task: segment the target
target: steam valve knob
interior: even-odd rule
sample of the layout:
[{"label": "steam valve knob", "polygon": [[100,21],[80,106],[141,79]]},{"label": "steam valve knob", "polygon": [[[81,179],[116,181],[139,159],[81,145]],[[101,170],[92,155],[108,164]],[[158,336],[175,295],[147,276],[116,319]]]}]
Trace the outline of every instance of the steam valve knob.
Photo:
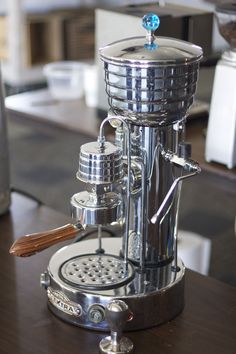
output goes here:
[{"label": "steam valve knob", "polygon": [[147,43],[144,44],[144,48],[148,50],[154,50],[158,48],[158,46],[155,42],[154,44],[155,38],[155,34],[154,34],[156,30],[159,26],[160,24],[160,20],[158,16],[156,14],[152,13],[147,13],[143,18],[142,23],[143,27],[147,30],[146,39],[147,39]]},{"label": "steam valve knob", "polygon": [[153,31],[154,32],[159,27],[160,23],[160,19],[156,14],[152,13],[145,14],[142,20],[142,24],[145,29],[149,31]]},{"label": "steam valve knob", "polygon": [[120,300],[112,300],[107,306],[105,310],[105,317],[110,327],[111,331],[111,335],[102,339],[99,345],[100,353],[105,354],[127,354],[133,352],[133,344],[130,339],[122,336],[123,330],[125,326],[126,322],[132,320],[132,315],[126,303]]}]

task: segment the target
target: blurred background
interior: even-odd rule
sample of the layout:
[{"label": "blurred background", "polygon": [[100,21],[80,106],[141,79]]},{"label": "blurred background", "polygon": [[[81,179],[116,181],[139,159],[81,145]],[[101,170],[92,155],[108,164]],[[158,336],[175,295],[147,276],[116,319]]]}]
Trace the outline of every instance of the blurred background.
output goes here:
[{"label": "blurred background", "polygon": [[[192,41],[196,44],[202,44],[206,58],[218,53],[228,45],[220,35],[213,15],[215,4],[220,1],[187,0],[157,1],[150,1],[100,0],[96,1],[88,0],[43,0],[39,2],[35,0],[11,0],[7,1],[1,0],[0,5],[0,56],[2,63],[4,79],[11,94],[36,84],[40,85],[43,81],[42,66],[49,62],[61,60],[94,60],[97,54],[96,47],[112,37],[115,41],[118,37],[122,38],[124,31],[127,37],[138,32],[143,33],[142,29],[131,25],[117,29],[113,23],[112,30],[106,28],[106,23],[96,23],[96,9],[113,10],[115,14],[120,13],[134,18],[142,16],[148,8],[150,10],[157,9],[162,18],[162,25],[159,30],[159,35],[171,36]],[[103,32],[102,39],[98,37],[99,43],[96,42],[96,24],[98,32]],[[106,22],[113,16],[107,16]]]}]

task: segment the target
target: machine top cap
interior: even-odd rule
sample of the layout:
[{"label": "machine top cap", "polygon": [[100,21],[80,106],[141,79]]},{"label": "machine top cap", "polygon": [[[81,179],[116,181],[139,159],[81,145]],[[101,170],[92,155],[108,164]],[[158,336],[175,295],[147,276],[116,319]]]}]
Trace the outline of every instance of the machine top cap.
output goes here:
[{"label": "machine top cap", "polygon": [[100,55],[102,60],[109,63],[113,63],[117,65],[138,66],[155,66],[178,65],[182,65],[199,61],[202,57],[203,52],[200,47],[185,41],[166,37],[155,37],[154,34],[155,30],[159,27],[160,21],[157,15],[150,13],[143,16],[143,26],[147,31],[146,37],[134,37],[121,40],[112,43],[100,49]]}]

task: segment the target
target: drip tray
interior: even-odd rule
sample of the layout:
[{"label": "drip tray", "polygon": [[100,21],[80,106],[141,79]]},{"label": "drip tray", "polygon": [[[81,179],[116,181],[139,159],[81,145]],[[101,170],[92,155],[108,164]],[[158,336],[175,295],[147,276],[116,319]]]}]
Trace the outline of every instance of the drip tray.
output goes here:
[{"label": "drip tray", "polygon": [[106,254],[88,254],[71,258],[62,264],[59,271],[59,275],[62,280],[68,284],[82,289],[99,290],[105,290],[123,285],[130,281],[134,276],[134,269],[130,262],[126,264],[123,259],[117,256]]},{"label": "drip tray", "polygon": [[134,316],[133,320],[126,323],[126,330],[134,330],[148,328],[170,320],[183,310],[184,303],[184,277],[185,269],[180,259],[178,262],[179,272],[174,272],[171,264],[142,271],[130,262],[125,263],[123,258],[119,256],[123,238],[112,237],[103,239],[102,246],[106,253],[97,255],[98,239],[87,240],[71,244],[60,249],[54,254],[50,260],[46,274],[48,303],[50,310],[58,317],[72,324],[87,328],[106,331],[110,328],[105,316],[105,310],[110,300],[121,299],[126,302]]}]

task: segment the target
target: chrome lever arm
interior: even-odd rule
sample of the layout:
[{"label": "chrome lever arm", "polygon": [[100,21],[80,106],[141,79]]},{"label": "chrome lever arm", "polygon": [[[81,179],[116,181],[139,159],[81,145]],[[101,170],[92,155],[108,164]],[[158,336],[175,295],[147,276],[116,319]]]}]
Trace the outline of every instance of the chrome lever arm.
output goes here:
[{"label": "chrome lever arm", "polygon": [[159,208],[156,213],[152,216],[151,221],[154,225],[156,223],[160,216],[164,208],[167,204],[169,200],[175,192],[179,182],[185,179],[193,176],[201,172],[201,169],[197,162],[193,160],[189,159],[185,159],[173,153],[168,151],[169,152],[162,151],[162,155],[166,160],[175,165],[178,167],[182,168],[183,171],[187,173],[175,179],[165,197]]}]

